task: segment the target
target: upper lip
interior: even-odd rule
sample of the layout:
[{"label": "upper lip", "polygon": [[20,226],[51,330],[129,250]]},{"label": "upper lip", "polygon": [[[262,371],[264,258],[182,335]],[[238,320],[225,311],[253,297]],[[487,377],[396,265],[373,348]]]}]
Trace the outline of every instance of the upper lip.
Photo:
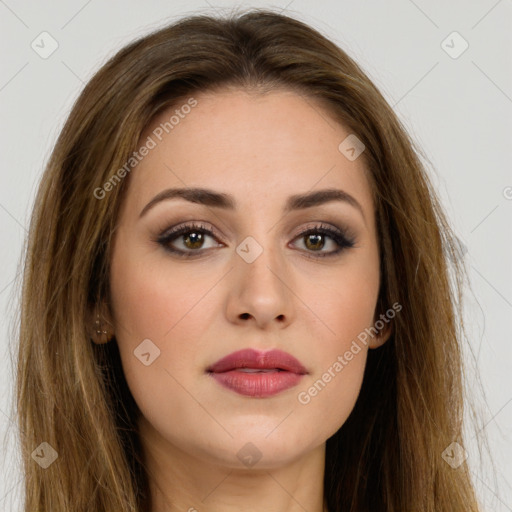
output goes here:
[{"label": "upper lip", "polygon": [[290,354],[276,349],[264,352],[253,349],[244,349],[232,353],[222,358],[212,365],[207,368],[207,371],[213,373],[220,373],[240,368],[263,369],[278,369],[299,374],[304,374],[308,373],[305,367],[294,357]]}]

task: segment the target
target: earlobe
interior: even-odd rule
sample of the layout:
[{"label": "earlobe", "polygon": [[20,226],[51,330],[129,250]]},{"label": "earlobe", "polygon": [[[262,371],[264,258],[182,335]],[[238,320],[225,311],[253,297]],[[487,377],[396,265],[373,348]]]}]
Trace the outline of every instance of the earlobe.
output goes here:
[{"label": "earlobe", "polygon": [[393,331],[393,324],[394,323],[390,322],[385,324],[385,326],[381,329],[379,329],[378,334],[370,338],[369,347],[371,349],[375,349],[380,347],[386,343],[390,337]]},{"label": "earlobe", "polygon": [[107,310],[108,309],[103,302],[100,306],[97,305],[89,310],[86,321],[87,323],[86,328],[90,339],[96,344],[104,344],[109,342],[114,336],[114,327],[111,318],[111,316]]}]

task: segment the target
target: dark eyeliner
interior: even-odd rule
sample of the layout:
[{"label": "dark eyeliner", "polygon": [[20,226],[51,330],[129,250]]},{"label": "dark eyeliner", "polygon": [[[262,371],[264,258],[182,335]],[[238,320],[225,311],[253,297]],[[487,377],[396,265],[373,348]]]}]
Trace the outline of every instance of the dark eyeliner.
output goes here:
[{"label": "dark eyeliner", "polygon": [[[305,252],[307,256],[313,258],[334,257],[346,249],[351,248],[355,246],[355,239],[344,230],[331,228],[321,224],[310,227],[297,234],[293,240],[294,241],[312,234],[319,234],[327,236],[333,240],[338,247],[336,250],[329,252],[319,251],[315,251],[304,249],[300,252]],[[190,223],[166,230],[154,240],[159,244],[167,251],[179,257],[189,258],[200,255],[209,249],[201,249],[184,251],[180,249],[174,249],[170,243],[182,235],[194,232],[209,235],[218,242],[217,238],[213,232],[204,225],[199,223]]]},{"label": "dark eyeliner", "polygon": [[311,234],[322,234],[331,238],[339,247],[335,250],[330,252],[316,251],[305,251],[309,257],[318,258],[329,257],[337,255],[346,249],[353,248],[356,242],[354,237],[350,236],[346,231],[332,228],[320,224],[315,226],[308,228],[297,235],[294,240],[305,237]]},{"label": "dark eyeliner", "polygon": [[193,257],[201,253],[205,249],[199,249],[195,251],[185,251],[173,248],[170,243],[179,237],[179,236],[193,232],[197,232],[211,236],[212,238],[216,238],[215,235],[212,231],[202,224],[191,223],[165,230],[155,241],[161,245],[165,250],[180,257]]}]

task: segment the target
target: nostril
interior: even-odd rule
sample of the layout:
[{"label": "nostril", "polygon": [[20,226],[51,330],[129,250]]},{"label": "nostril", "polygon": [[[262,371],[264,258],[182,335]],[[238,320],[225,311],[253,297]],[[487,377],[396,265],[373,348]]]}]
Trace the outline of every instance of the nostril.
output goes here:
[{"label": "nostril", "polygon": [[250,314],[246,313],[242,314],[239,316],[243,319],[248,319],[250,316]]}]

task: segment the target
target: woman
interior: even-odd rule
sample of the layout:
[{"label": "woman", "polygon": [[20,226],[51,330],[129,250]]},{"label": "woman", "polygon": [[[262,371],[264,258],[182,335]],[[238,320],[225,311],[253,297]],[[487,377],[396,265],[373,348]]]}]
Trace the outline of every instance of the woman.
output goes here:
[{"label": "woman", "polygon": [[410,511],[479,510],[462,447],[462,369],[456,315],[462,273],[455,240],[413,144],[388,104],[366,75],[341,49],[304,23],[269,11],[257,10],[232,18],[189,17],[147,36],[119,51],[89,82],[73,108],[42,179],[32,217],[24,279],[18,368],[17,399],[25,471],[26,511],[142,511],[207,510]]}]

